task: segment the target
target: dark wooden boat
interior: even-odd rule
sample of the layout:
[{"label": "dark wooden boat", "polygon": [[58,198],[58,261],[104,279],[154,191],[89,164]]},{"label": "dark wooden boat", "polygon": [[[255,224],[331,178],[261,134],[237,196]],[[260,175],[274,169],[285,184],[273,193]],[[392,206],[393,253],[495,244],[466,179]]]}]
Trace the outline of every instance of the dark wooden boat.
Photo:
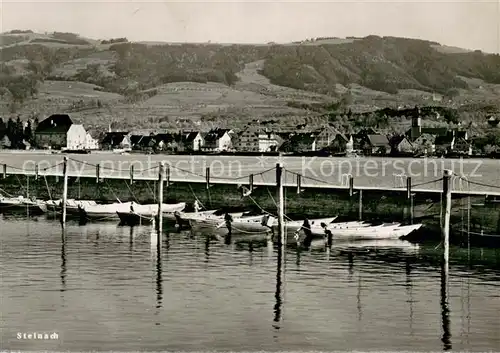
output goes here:
[{"label": "dark wooden boat", "polygon": [[144,216],[134,212],[120,212],[118,211],[116,212],[120,220],[120,225],[134,226],[139,225],[152,224],[156,217],[157,216]]}]

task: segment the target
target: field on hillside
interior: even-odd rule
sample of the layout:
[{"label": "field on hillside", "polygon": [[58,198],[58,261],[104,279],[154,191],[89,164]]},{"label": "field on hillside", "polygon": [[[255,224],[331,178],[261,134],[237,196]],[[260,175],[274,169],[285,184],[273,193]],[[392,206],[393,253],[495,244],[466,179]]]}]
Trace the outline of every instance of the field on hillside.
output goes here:
[{"label": "field on hillside", "polygon": [[[282,45],[273,43],[251,45],[199,43],[132,43],[102,44],[97,40],[81,37],[73,33],[42,33],[0,34],[0,77],[4,86],[0,90],[0,115],[27,116],[69,112],[75,120],[95,127],[113,122],[125,128],[151,127],[156,128],[189,127],[183,119],[190,119],[199,124],[223,124],[229,121],[236,127],[241,127],[253,119],[279,119],[281,125],[294,126],[322,113],[338,102],[346,102],[338,106],[342,115],[350,109],[356,113],[384,108],[412,107],[416,105],[443,105],[457,108],[464,105],[487,104],[500,104],[500,57],[445,46],[432,42],[392,37],[340,38],[320,38]],[[15,80],[29,77],[23,93]],[[38,92],[34,87],[38,79]]]}]

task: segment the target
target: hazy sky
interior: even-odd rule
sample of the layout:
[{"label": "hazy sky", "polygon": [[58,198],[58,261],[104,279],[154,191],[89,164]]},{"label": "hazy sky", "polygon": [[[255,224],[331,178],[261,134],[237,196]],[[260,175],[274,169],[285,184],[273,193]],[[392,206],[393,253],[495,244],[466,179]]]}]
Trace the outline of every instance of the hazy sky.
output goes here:
[{"label": "hazy sky", "polygon": [[0,26],[3,31],[14,29],[31,29],[39,31],[59,31],[76,32],[88,37],[99,39],[124,36],[131,40],[190,42],[224,42],[228,43],[287,42],[321,36],[363,36],[371,34],[400,36],[433,40],[444,44],[472,49],[479,49],[489,52],[500,52],[500,0],[442,1],[438,2],[401,0],[397,1],[332,1],[313,2],[297,1],[196,1],[151,1],[147,2],[131,1],[44,1],[0,0]]}]

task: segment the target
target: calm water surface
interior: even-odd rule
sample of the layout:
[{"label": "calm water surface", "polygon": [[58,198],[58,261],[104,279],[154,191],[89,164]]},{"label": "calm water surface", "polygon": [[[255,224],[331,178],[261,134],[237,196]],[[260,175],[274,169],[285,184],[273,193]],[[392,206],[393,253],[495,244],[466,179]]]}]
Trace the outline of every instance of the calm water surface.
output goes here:
[{"label": "calm water surface", "polygon": [[[414,350],[425,351],[446,349],[483,351],[500,350],[500,277],[498,253],[478,250],[472,258],[472,268],[451,263],[447,290],[443,291],[440,267],[422,259],[427,249],[406,243],[382,244],[337,243],[330,253],[320,249],[301,253],[291,249],[286,251],[285,266],[279,269],[278,250],[266,245],[239,243],[236,238],[229,244],[219,238],[205,234],[173,233],[159,241],[149,228],[130,228],[107,224],[81,226],[69,224],[63,237],[59,223],[40,218],[32,220],[0,216],[1,269],[1,349],[24,350],[191,350]],[[60,339],[51,341],[16,339],[17,332],[57,332]],[[489,256],[488,264],[477,265],[474,260]]]}]

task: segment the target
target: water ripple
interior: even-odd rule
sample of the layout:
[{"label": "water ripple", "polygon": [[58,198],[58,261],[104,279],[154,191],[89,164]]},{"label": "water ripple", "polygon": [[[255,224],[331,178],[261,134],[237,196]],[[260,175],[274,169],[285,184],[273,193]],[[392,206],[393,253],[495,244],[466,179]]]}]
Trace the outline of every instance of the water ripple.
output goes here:
[{"label": "water ripple", "polygon": [[[163,235],[160,245],[149,227],[127,228],[109,224],[81,226],[69,223],[63,237],[59,224],[41,219],[37,221],[22,219],[0,219],[1,264],[2,272],[0,308],[3,317],[0,325],[2,348],[21,350],[239,350],[243,347],[249,350],[440,350],[451,343],[453,350],[499,350],[500,275],[498,253],[488,252],[490,262],[464,263],[452,257],[447,291],[442,291],[440,269],[432,261],[433,249],[401,242],[392,246],[371,248],[357,243],[334,246],[330,253],[317,249],[310,252],[287,250],[284,263],[279,264],[278,249],[257,246],[249,248],[223,242],[202,233],[192,236],[188,233]],[[20,331],[57,331],[63,338],[55,342],[20,341],[14,336]]]}]

